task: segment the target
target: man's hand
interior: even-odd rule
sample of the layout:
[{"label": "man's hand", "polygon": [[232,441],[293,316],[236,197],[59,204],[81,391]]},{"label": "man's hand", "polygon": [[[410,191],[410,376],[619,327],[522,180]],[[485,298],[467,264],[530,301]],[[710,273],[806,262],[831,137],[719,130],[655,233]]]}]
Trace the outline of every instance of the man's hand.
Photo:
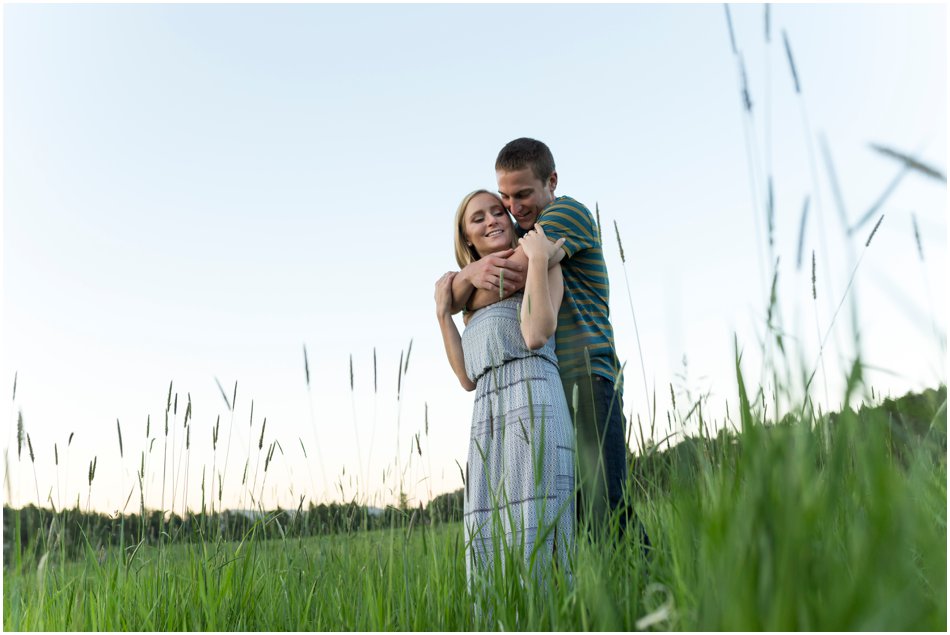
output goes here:
[{"label": "man's hand", "polygon": [[501,288],[522,288],[524,284],[526,267],[521,263],[507,260],[514,252],[514,248],[503,251],[488,255],[467,265],[459,274],[474,287],[499,294]]}]

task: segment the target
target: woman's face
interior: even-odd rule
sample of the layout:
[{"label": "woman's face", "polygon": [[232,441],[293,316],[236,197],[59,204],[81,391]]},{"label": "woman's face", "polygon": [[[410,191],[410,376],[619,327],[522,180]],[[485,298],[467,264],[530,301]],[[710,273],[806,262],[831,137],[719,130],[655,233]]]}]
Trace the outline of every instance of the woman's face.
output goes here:
[{"label": "woman's face", "polygon": [[513,242],[514,234],[513,223],[508,213],[497,197],[486,193],[482,193],[473,197],[466,207],[463,217],[463,227],[465,238],[474,248],[480,257],[510,248]]}]

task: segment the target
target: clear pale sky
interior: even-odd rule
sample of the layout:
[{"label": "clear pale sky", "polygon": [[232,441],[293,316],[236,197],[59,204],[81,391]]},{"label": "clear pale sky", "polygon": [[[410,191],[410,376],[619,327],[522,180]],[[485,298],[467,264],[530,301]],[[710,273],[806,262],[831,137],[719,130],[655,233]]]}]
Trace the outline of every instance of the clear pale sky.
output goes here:
[{"label": "clear pale sky", "polygon": [[[87,504],[89,461],[98,458],[90,505],[104,511],[138,509],[137,476],[148,416],[155,441],[146,466],[146,503],[160,506],[166,397],[171,379],[179,401],[167,447],[174,437],[180,513],[186,472],[178,463],[187,394],[193,406],[187,504],[200,505],[201,468],[222,470],[229,429],[233,435],[225,482],[225,504],[251,506],[240,487],[245,460],[267,507],[344,496],[380,505],[393,502],[400,478],[415,502],[458,488],[467,450],[472,395],[460,389],[445,359],[433,309],[433,283],[453,268],[452,217],[459,199],[473,188],[495,188],[493,160],[504,143],[519,136],[539,137],[555,152],[561,192],[600,209],[619,357],[626,362],[625,408],[631,421],[648,420],[655,389],[658,440],[666,436],[671,383],[680,415],[702,394],[706,416],[723,422],[727,400],[735,413],[734,334],[741,346],[747,381],[758,384],[771,269],[764,210],[765,174],[773,174],[780,317],[793,367],[817,368],[819,344],[846,289],[854,260],[862,258],[847,298],[855,297],[866,377],[877,393],[897,395],[946,382],[947,183],[909,171],[870,221],[846,240],[820,139],[827,139],[848,224],[864,216],[901,170],[901,163],[870,148],[872,142],[910,154],[946,173],[947,15],[945,5],[772,6],[767,44],[763,5],[731,5],[736,46],[745,63],[753,118],[743,113],[739,74],[722,5],[282,5],[108,5],[3,5],[3,143],[2,374],[9,503]],[[811,394],[824,407],[839,407],[843,374],[854,356],[848,299],[834,323]],[[17,459],[16,420],[20,411],[34,448],[36,481],[26,445]],[[810,199],[801,270],[795,266],[804,198]],[[214,378],[229,394],[239,382],[233,425]],[[782,34],[791,44],[802,92],[795,92]],[[397,365],[412,341],[412,350],[397,401]],[[818,300],[811,300],[811,250],[815,250]],[[696,430],[693,420],[674,428],[671,443]],[[867,251],[863,246],[879,213],[886,216]],[[212,427],[221,415],[218,455],[212,454]],[[308,346],[311,392],[305,384],[302,345]],[[280,441],[262,487],[266,450]],[[636,316],[646,377],[641,370],[631,303]],[[613,222],[617,222],[627,262],[621,262]],[[916,215],[924,260],[915,243],[912,215]],[[116,419],[122,424],[124,459],[119,456]],[[267,422],[260,459],[257,448],[264,416]]]}]

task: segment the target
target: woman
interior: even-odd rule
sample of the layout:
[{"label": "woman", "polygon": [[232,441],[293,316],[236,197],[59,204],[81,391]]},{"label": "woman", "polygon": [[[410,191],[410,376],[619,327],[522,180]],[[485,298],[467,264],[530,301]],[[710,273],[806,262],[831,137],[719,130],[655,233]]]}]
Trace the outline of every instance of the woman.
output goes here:
[{"label": "woman", "polygon": [[552,244],[538,227],[517,241],[512,220],[498,196],[479,189],[463,198],[455,218],[456,257],[460,268],[486,255],[514,247],[519,243],[529,261],[524,291],[470,314],[462,337],[451,316],[453,272],[447,273],[436,283],[435,294],[437,313],[449,362],[466,391],[476,390],[465,485],[464,514],[467,577],[471,581],[475,571],[487,572],[504,549],[523,558],[527,569],[542,577],[551,565],[566,568],[568,554],[574,543],[574,435],[553,349],[558,310],[564,292],[560,264],[549,265],[549,260],[560,248],[562,241]]}]

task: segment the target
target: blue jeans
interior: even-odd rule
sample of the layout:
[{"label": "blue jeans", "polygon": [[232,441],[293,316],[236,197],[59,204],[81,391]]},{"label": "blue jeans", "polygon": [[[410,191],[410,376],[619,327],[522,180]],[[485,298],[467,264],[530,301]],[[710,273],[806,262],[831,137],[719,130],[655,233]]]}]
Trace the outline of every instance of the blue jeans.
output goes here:
[{"label": "blue jeans", "polygon": [[[585,517],[596,534],[603,532],[609,513],[617,512],[619,524],[619,537],[623,536],[628,526],[636,525],[645,554],[651,547],[649,538],[631,505],[624,497],[624,487],[627,476],[627,448],[625,436],[625,419],[623,415],[622,393],[616,391],[612,380],[593,374],[579,378],[562,378],[571,415],[575,423],[578,464],[576,475],[578,482],[576,510],[579,525]],[[576,383],[578,390],[577,410],[574,409],[573,388]]]}]

